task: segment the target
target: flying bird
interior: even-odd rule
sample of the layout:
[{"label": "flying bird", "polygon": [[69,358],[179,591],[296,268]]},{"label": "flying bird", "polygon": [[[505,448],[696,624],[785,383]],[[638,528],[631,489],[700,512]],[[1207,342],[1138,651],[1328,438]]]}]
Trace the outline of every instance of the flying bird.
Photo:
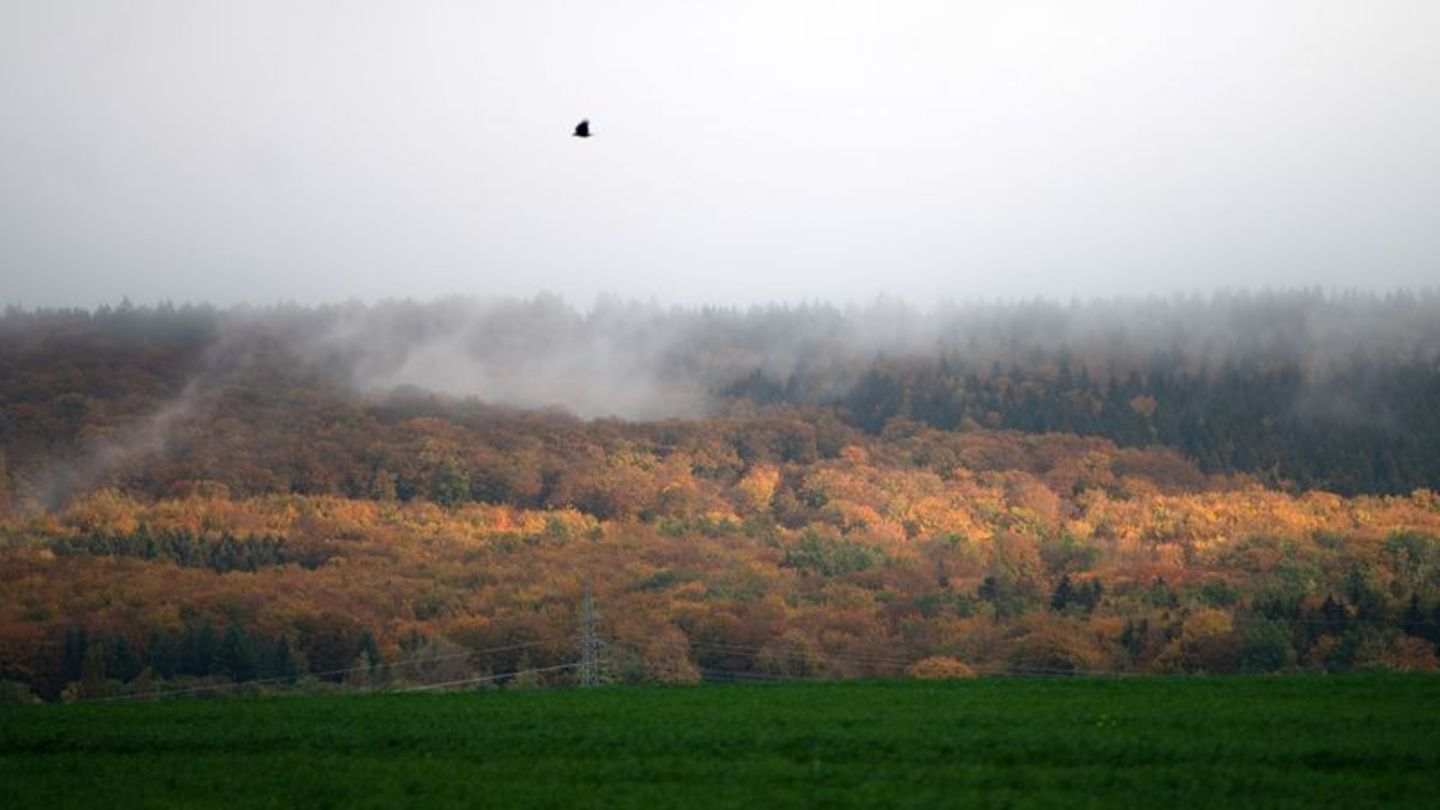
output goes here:
[{"label": "flying bird", "polygon": [[587,138],[591,137],[588,118],[580,122],[575,128],[573,135],[574,137]]}]

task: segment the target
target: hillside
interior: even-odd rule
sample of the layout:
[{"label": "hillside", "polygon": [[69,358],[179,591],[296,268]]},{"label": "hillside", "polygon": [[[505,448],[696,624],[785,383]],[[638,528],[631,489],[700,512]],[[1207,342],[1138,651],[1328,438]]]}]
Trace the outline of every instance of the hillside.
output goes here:
[{"label": "hillside", "polygon": [[[619,681],[878,676],[910,673],[1251,672],[1435,667],[1440,624],[1440,502],[1433,493],[1435,458],[1436,300],[1287,297],[1167,303],[1170,343],[1104,336],[1100,309],[1056,308],[1064,340],[1020,308],[931,315],[917,323],[885,310],[672,311],[612,304],[584,316],[552,300],[249,311],[172,308],[6,314],[0,321],[0,507],[0,677],[14,695],[89,697],[220,682],[347,681],[356,686],[415,684],[530,674],[559,683],[573,679],[583,594],[589,589],[600,612],[608,678]],[[1262,319],[1220,343],[1213,319],[1286,311],[1306,317]],[[1198,419],[1230,454],[1194,452],[1182,429]]]},{"label": "hillside", "polygon": [[[367,497],[367,478],[429,430],[467,446],[464,464],[473,479],[501,475],[479,450],[513,452],[522,411],[644,422],[803,413],[825,455],[852,440],[835,434],[837,424],[878,436],[896,419],[952,431],[985,429],[1095,436],[1125,447],[1170,446],[1208,474],[1248,473],[1273,486],[1350,494],[1406,494],[1440,480],[1440,298],[1432,293],[1381,296],[1278,293],[1142,301],[942,307],[923,312],[880,301],[867,308],[668,309],[603,300],[584,312],[553,298],[222,310],[170,306],[82,311],[6,311],[0,321],[0,494],[55,504],[71,491],[109,483],[159,496],[175,478],[221,480],[236,494],[291,492]],[[479,490],[460,498],[541,506],[533,494]],[[398,486],[424,486],[396,468]],[[145,453],[160,456],[161,465],[131,463]],[[754,449],[803,456],[809,448]]]}]

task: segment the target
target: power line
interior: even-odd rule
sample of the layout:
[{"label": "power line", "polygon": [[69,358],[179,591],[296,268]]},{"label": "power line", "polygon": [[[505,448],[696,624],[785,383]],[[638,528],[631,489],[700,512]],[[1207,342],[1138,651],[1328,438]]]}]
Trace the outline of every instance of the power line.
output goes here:
[{"label": "power line", "polygon": [[[800,651],[748,646],[694,642],[691,647],[716,649],[744,658],[755,659],[765,656],[782,660],[828,663],[883,665],[903,670],[915,662],[889,658],[837,655],[811,651]],[[1144,677],[1140,674],[1096,669],[1047,667],[1001,664],[966,664],[970,669],[978,673],[995,674],[1049,676]],[[732,676],[792,680],[820,680],[814,677],[758,672],[751,670],[730,670],[714,667],[699,667],[702,673],[708,671]],[[667,643],[678,646],[687,642],[673,641]]]},{"label": "power line", "polygon": [[[877,669],[904,672],[915,660],[869,654],[826,653],[813,649],[798,649],[782,645],[757,646],[704,641],[652,639],[647,643],[682,648],[694,655],[709,657],[735,656],[756,662],[763,657],[778,662],[806,661],[829,666],[848,665],[876,673]],[[580,659],[572,663],[405,688],[398,691],[415,691],[454,685],[499,681],[514,676],[579,669],[579,683],[590,688],[604,682],[604,661],[608,646],[600,632],[602,616],[595,603],[593,590],[587,585],[582,596],[578,638],[572,639]],[[439,655],[419,655],[375,665],[364,665],[302,674],[304,678],[334,678],[360,672],[382,672],[387,680],[399,670],[426,664],[483,656],[563,643],[562,637],[551,637],[519,643]],[[100,702],[173,697],[249,687],[296,683],[296,676],[277,676],[232,682],[215,683],[94,698],[85,702]],[[1052,676],[1141,677],[1143,673],[1100,669],[966,663],[969,668],[979,674]],[[701,674],[751,680],[815,680],[813,676],[699,666]],[[1320,620],[1287,620],[1296,625],[1322,624]]]},{"label": "power line", "polygon": [[486,683],[528,675],[555,672],[580,667],[579,661],[547,667],[528,669],[498,674],[416,686],[389,691],[397,693],[408,693],[442,689],[475,684]]},{"label": "power line", "polygon": [[[758,655],[769,655],[779,657],[800,657],[812,654],[808,652],[788,651],[783,648],[747,646],[708,642],[691,642],[690,647],[710,650],[722,653],[732,653],[743,656]],[[828,660],[884,666],[905,667],[915,662],[906,659],[860,655],[843,655],[814,652],[814,657]],[[669,643],[680,644],[685,642],[674,641]]]},{"label": "power line", "polygon": [[[374,666],[366,665],[305,674],[311,678],[324,678],[377,670],[386,670],[388,676],[392,670],[418,665],[520,650],[556,643],[559,639],[552,638],[528,642],[434,656],[418,655]],[[276,676],[268,678],[229,682],[171,689],[164,689],[93,699],[97,702],[159,698],[242,687],[293,683],[297,678],[289,676]]]}]

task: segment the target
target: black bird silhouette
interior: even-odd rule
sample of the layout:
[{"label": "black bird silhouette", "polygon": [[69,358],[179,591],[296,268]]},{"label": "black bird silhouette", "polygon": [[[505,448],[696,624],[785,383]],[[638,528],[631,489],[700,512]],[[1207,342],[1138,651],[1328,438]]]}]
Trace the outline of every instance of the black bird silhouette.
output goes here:
[{"label": "black bird silhouette", "polygon": [[589,123],[588,118],[580,122],[575,128],[573,135],[574,137],[587,138],[592,136],[589,128]]}]

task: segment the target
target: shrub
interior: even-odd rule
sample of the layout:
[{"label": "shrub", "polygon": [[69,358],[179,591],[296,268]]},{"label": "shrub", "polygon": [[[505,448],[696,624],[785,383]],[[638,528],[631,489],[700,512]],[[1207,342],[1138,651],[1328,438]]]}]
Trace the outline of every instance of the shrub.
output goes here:
[{"label": "shrub", "polygon": [[965,679],[976,678],[977,674],[973,668],[956,658],[949,656],[931,656],[912,663],[906,670],[906,674],[911,678],[922,679]]}]

